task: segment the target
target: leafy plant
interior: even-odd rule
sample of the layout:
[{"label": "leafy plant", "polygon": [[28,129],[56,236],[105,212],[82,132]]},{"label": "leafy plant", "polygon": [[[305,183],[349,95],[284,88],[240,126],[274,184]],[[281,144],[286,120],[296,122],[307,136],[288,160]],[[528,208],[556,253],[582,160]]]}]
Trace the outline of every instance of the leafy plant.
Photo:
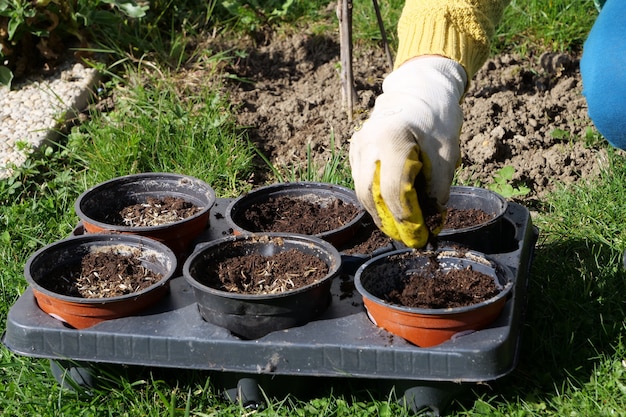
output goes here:
[{"label": "leafy plant", "polygon": [[0,85],[10,85],[15,76],[22,76],[38,62],[57,58],[66,48],[66,40],[72,39],[85,46],[87,39],[87,28],[92,25],[104,25],[110,28],[114,25],[122,22],[126,18],[142,18],[150,6],[137,4],[132,0],[79,0],[75,1],[59,0],[0,0]]},{"label": "leafy plant", "polygon": [[530,192],[530,189],[524,185],[522,185],[515,187],[511,184],[515,171],[514,167],[510,166],[505,166],[496,172],[493,177],[494,181],[492,184],[487,185],[487,188],[502,195],[505,198],[509,198],[526,195]]},{"label": "leafy plant", "polygon": [[224,0],[221,4],[224,9],[233,16],[238,19],[241,25],[251,31],[257,30],[260,26],[269,25],[285,17],[288,13],[290,8],[293,4],[295,0],[272,0],[268,1],[248,0]]}]

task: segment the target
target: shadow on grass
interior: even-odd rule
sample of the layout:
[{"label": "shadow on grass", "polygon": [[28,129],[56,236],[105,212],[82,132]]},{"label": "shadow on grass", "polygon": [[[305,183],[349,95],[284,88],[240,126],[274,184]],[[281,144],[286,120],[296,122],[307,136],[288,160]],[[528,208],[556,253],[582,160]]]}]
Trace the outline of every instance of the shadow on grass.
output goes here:
[{"label": "shadow on grass", "polygon": [[578,387],[591,379],[600,358],[614,355],[621,336],[625,314],[624,296],[626,289],[626,277],[621,254],[603,243],[583,240],[565,240],[537,245],[529,279],[527,311],[523,328],[519,364],[511,374],[476,390],[474,398],[480,395],[503,402],[550,402],[551,398],[560,395],[571,386]]}]

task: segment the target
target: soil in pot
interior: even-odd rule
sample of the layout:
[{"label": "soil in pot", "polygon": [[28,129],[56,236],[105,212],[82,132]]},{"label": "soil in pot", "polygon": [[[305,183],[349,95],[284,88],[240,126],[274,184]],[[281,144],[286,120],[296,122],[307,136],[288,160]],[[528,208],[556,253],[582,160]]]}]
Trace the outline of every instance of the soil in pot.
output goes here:
[{"label": "soil in pot", "polygon": [[139,258],[129,255],[112,252],[92,252],[83,256],[80,263],[69,267],[64,267],[51,273],[46,285],[48,289],[58,294],[82,298],[105,298],[121,296],[141,291],[162,280],[164,276],[143,266]]},{"label": "soil in pot", "polygon": [[324,205],[301,198],[281,195],[267,199],[269,200],[256,204],[248,209],[242,217],[245,224],[241,225],[246,229],[261,232],[275,232],[296,233],[308,235],[315,235],[339,228],[353,220],[361,210],[356,206],[336,198],[332,204]]},{"label": "soil in pot", "polygon": [[494,216],[480,209],[467,209],[449,208],[448,207],[443,229],[463,229],[468,227],[477,226],[486,223],[491,220]]},{"label": "soil in pot", "polygon": [[183,268],[183,276],[193,288],[200,314],[205,321],[227,329],[233,334],[243,339],[256,339],[272,332],[302,325],[310,321],[329,307],[332,296],[330,290],[334,278],[338,277],[341,264],[341,255],[331,243],[315,237],[298,234],[276,233],[261,234],[246,234],[221,238],[201,246],[187,259]]},{"label": "soil in pot", "polygon": [[173,197],[167,196],[163,198],[148,197],[145,203],[140,203],[127,206],[122,209],[119,213],[119,217],[110,219],[113,224],[135,227],[157,226],[176,222],[192,216],[200,211],[199,207],[179,197]]},{"label": "soil in pot", "polygon": [[329,270],[327,264],[317,257],[302,252],[295,249],[291,249],[266,256],[259,254],[253,254],[232,257],[225,259],[217,259],[208,265],[207,275],[208,279],[203,284],[222,291],[256,295],[281,293],[303,287],[314,283],[325,277]]},{"label": "soil in pot", "polygon": [[347,255],[369,254],[386,247],[390,247],[394,241],[385,235],[373,222],[362,223],[361,227],[351,239],[339,248],[340,252]]},{"label": "soil in pot", "polygon": [[366,311],[374,324],[420,347],[435,346],[458,335],[465,335],[484,328],[494,322],[501,312],[512,289],[513,275],[509,269],[500,267],[497,263],[474,251],[456,250],[447,247],[435,252],[406,249],[378,256],[366,262],[355,274],[355,286],[362,296]]},{"label": "soil in pot", "polygon": [[[418,308],[435,309],[463,307],[487,301],[497,295],[502,290],[496,286],[492,276],[474,270],[469,266],[463,269],[455,269],[445,270],[441,268],[437,259],[433,256],[427,265],[418,272],[406,275],[402,280],[397,280],[397,269],[396,265],[384,264],[377,266],[375,272],[380,278],[381,293],[379,295],[382,299],[401,306]],[[392,282],[386,282],[385,277],[390,277]],[[408,255],[396,255],[399,259]]]}]

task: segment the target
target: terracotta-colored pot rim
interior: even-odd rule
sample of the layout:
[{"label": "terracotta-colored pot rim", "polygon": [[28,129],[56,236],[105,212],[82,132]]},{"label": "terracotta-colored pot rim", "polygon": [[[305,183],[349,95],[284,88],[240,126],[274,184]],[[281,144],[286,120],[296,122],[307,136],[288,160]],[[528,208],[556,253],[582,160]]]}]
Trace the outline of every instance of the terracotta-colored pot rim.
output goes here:
[{"label": "terracotta-colored pot rim", "polygon": [[260,232],[245,229],[236,223],[230,214],[239,206],[247,207],[247,201],[267,195],[267,199],[276,195],[288,195],[292,192],[304,190],[310,191],[313,195],[316,191],[323,193],[337,192],[341,196],[345,197],[344,201],[348,201],[360,208],[359,212],[352,220],[338,228],[307,236],[311,236],[323,239],[335,234],[339,234],[343,231],[358,227],[363,219],[366,213],[359,203],[353,190],[343,186],[327,183],[308,181],[302,181],[298,182],[290,182],[278,183],[260,187],[250,191],[242,195],[230,202],[226,209],[226,217],[230,224],[241,233],[260,233]]},{"label": "terracotta-colored pot rim", "polygon": [[[27,261],[24,268],[26,280],[33,289],[46,297],[57,299],[65,303],[85,305],[97,305],[121,302],[131,301],[153,291],[157,288],[167,285],[174,275],[177,267],[177,259],[173,251],[165,245],[153,239],[135,235],[123,234],[99,234],[96,233],[92,234],[73,236],[54,242],[41,248],[31,255]],[[46,252],[54,249],[58,246],[85,243],[89,242],[105,242],[109,243],[113,246],[119,244],[128,244],[135,247],[145,247],[161,253],[170,260],[171,266],[169,272],[165,274],[161,280],[139,291],[119,296],[100,298],[87,298],[71,296],[55,292],[43,286],[33,278],[30,272],[32,264]]]},{"label": "terracotta-colored pot rim", "polygon": [[[477,252],[469,251],[469,253],[482,257],[493,264],[497,274],[504,275],[505,284],[498,283],[501,287],[501,291],[495,296],[485,301],[467,306],[448,308],[424,308],[408,307],[390,303],[378,297],[367,290],[362,283],[361,277],[365,270],[373,264],[378,263],[391,256],[412,252],[413,249],[408,248],[393,251],[382,254],[371,259],[362,264],[356,272],[354,278],[354,283],[357,290],[362,296],[377,304],[389,309],[398,311],[403,313],[430,316],[435,315],[456,315],[461,314],[478,309],[482,307],[496,303],[509,296],[513,288],[513,272],[506,266],[497,264],[486,256]],[[445,256],[441,259],[454,258],[449,256]]]},{"label": "terracotta-colored pot rim", "polygon": [[476,197],[483,198],[488,197],[494,199],[497,203],[498,207],[494,217],[483,223],[462,228],[454,229],[442,229],[438,236],[443,237],[450,235],[463,233],[476,230],[490,226],[500,221],[506,212],[508,206],[508,202],[502,196],[495,192],[485,188],[468,186],[452,186],[450,192],[451,196],[455,194],[460,195],[475,195]]},{"label": "terracotta-colored pot rim", "polygon": [[[290,297],[309,291],[314,288],[322,286],[337,276],[341,266],[341,256],[337,249],[331,244],[324,240],[313,236],[276,232],[269,232],[267,233],[247,233],[239,235],[224,237],[210,242],[197,249],[188,257],[183,266],[183,275],[186,281],[193,287],[204,292],[221,297],[239,300],[257,301],[266,300],[273,300]],[[322,278],[314,283],[291,290],[273,294],[247,294],[223,291],[203,284],[193,277],[190,270],[193,263],[208,251],[218,246],[228,245],[233,243],[250,241],[253,246],[256,242],[254,240],[262,239],[269,238],[273,240],[279,238],[286,239],[299,242],[305,245],[318,248],[320,251],[328,254],[331,260],[330,264],[324,260],[329,268],[328,273]]]},{"label": "terracotta-colored pot rim", "polygon": [[[81,220],[86,230],[91,227],[103,230],[113,231],[123,233],[145,233],[159,231],[170,228],[178,227],[197,220],[203,217],[208,218],[210,212],[216,201],[216,195],[214,190],[206,183],[194,177],[180,174],[163,172],[148,172],[117,177],[97,184],[81,193],[77,199],[74,206],[76,214]],[[110,187],[117,183],[122,183],[128,180],[156,179],[158,178],[166,178],[189,181],[199,185],[206,190],[206,198],[205,203],[198,212],[193,215],[177,221],[153,226],[131,226],[121,225],[103,222],[92,218],[82,210],[82,202],[88,197],[96,193],[100,190]]]}]

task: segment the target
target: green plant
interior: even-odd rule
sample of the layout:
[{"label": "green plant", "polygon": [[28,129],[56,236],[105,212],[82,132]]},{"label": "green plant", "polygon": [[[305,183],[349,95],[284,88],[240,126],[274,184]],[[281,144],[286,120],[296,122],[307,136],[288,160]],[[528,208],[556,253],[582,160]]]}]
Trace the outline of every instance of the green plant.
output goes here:
[{"label": "green plant", "polygon": [[19,0],[0,0],[0,62],[4,62],[0,67],[0,85],[10,85],[14,77],[24,75],[38,61],[57,58],[67,47],[66,42],[77,41],[85,47],[87,39],[87,27],[94,25],[106,25],[109,30],[122,22],[126,18],[140,18],[144,16],[148,5],[138,5],[132,0],[79,0],[75,1],[59,0],[39,0],[35,1]]},{"label": "green plant", "polygon": [[225,10],[238,20],[238,24],[250,31],[256,31],[259,27],[270,25],[283,18],[288,14],[289,10],[293,4],[295,0],[280,0],[262,1],[254,0],[225,0],[220,3]]},{"label": "green plant", "polygon": [[514,167],[510,166],[505,166],[496,172],[493,178],[494,182],[487,185],[487,188],[502,195],[505,198],[509,198],[526,195],[530,192],[530,189],[524,185],[520,185],[516,187],[510,182],[512,182],[515,171]]},{"label": "green plant", "polygon": [[352,185],[352,180],[350,175],[349,168],[346,163],[346,155],[340,151],[336,151],[334,132],[332,129],[330,135],[330,145],[331,151],[330,160],[323,163],[316,163],[313,159],[310,144],[307,146],[306,159],[306,164],[300,165],[295,164],[285,167],[277,167],[261,152],[257,149],[258,156],[267,164],[274,176],[276,181],[282,182],[310,181],[331,183],[351,187]]}]

